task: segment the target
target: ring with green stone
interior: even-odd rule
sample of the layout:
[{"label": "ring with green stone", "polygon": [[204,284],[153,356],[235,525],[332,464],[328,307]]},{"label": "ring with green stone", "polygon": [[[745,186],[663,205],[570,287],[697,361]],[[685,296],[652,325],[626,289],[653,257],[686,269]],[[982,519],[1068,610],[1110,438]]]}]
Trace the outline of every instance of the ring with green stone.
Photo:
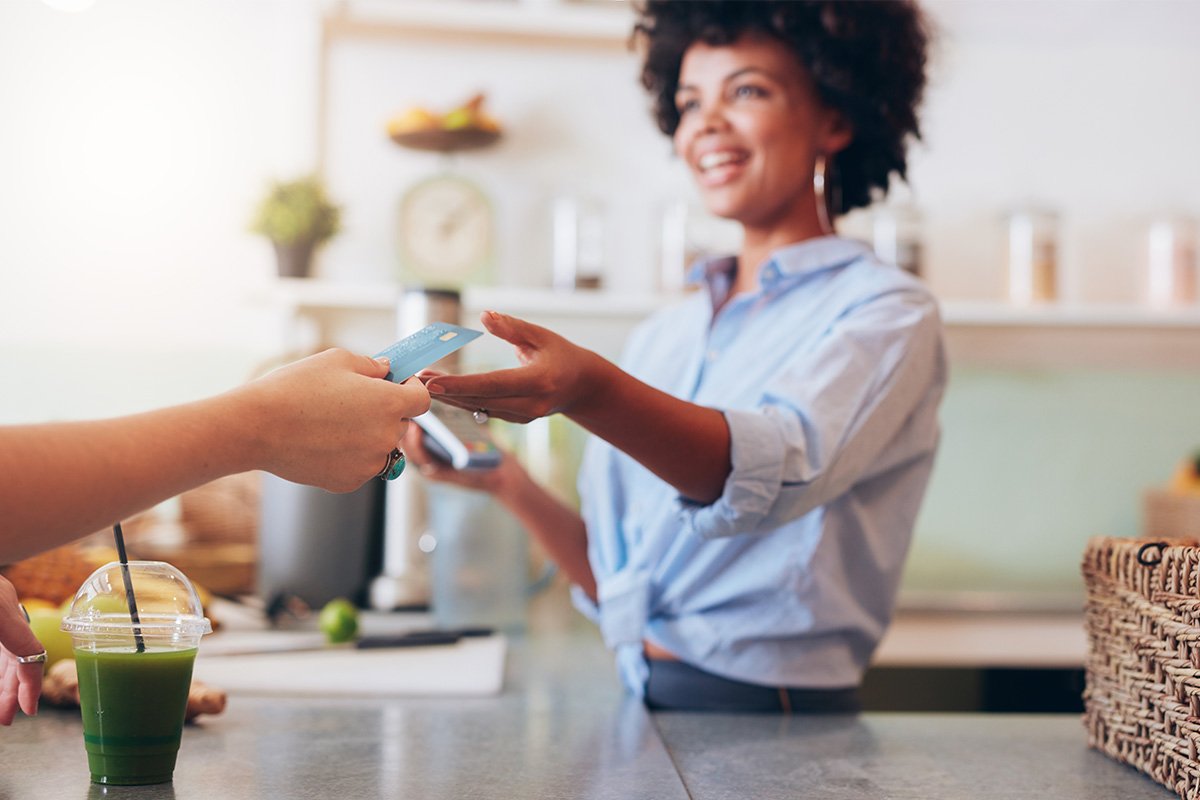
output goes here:
[{"label": "ring with green stone", "polygon": [[404,471],[406,464],[405,456],[399,448],[394,448],[389,454],[385,466],[378,475],[382,480],[390,481],[398,478]]}]

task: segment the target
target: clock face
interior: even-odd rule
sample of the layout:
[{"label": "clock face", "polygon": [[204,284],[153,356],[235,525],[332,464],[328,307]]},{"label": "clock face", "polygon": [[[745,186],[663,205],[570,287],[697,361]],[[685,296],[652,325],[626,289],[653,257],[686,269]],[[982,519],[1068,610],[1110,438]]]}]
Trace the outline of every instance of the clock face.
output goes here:
[{"label": "clock face", "polygon": [[459,288],[467,283],[485,282],[493,247],[494,225],[491,205],[485,195],[473,184],[457,176],[442,175],[427,179],[415,185],[402,197],[399,221],[399,247],[404,276],[428,286]]}]

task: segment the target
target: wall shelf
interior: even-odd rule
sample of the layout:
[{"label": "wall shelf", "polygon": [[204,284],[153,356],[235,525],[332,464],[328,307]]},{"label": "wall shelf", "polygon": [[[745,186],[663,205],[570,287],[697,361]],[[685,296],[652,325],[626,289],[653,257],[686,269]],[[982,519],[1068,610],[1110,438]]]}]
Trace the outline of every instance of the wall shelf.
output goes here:
[{"label": "wall shelf", "polygon": [[[1200,329],[1200,306],[1158,309],[1129,305],[1048,305],[1024,308],[1000,303],[948,301],[942,303],[943,320],[947,327],[1072,328],[1131,328]],[[495,308],[512,314],[528,313],[558,315],[581,314],[599,316],[642,317],[674,301],[672,296],[625,294],[594,290],[566,292],[543,288],[513,287],[469,287],[463,293],[463,305],[469,308]],[[403,289],[395,284],[284,278],[275,282],[270,292],[285,305],[308,309],[392,311]]]},{"label": "wall shelf", "polygon": [[1200,370],[1200,308],[1156,309],[1132,305],[1060,306],[1017,308],[1002,304],[944,303],[943,308],[948,353],[953,364],[1011,369],[1069,369]]},{"label": "wall shelf", "polygon": [[1157,309],[1131,305],[1046,305],[1023,308],[999,303],[979,303],[952,301],[942,303],[943,316],[946,326],[987,327],[1117,328],[1200,328],[1200,306]]},{"label": "wall shelf", "polygon": [[[462,292],[462,306],[471,312],[492,309],[519,316],[554,317],[582,316],[635,320],[641,319],[669,302],[670,298],[586,290],[570,292],[539,288],[493,287],[470,287]],[[278,280],[263,299],[269,299],[294,311],[309,313],[357,311],[393,312],[398,302],[403,288],[395,284],[365,283],[286,278]]]},{"label": "wall shelf", "polygon": [[500,42],[598,46],[624,49],[631,33],[633,17],[629,3],[590,4],[558,2],[551,0],[539,2],[481,2],[477,0],[406,0],[400,3],[381,0],[344,0],[323,21],[325,38],[430,36],[460,39],[483,39]]},{"label": "wall shelf", "polygon": [[[1135,306],[1051,306],[1019,308],[997,303],[944,302],[942,306],[948,352],[953,364],[1014,369],[1127,369],[1200,370],[1200,307],[1161,310]],[[589,325],[588,335],[613,339],[594,345],[616,353],[632,325],[676,299],[668,296],[622,294],[602,291],[561,292],[543,288],[499,287],[471,287],[462,292],[463,319],[473,320],[480,311],[492,309],[561,329]],[[403,288],[391,283],[358,283],[312,279],[279,279],[257,299],[281,308],[293,318],[304,318],[316,323],[324,335],[350,318],[369,316],[391,320]]]}]

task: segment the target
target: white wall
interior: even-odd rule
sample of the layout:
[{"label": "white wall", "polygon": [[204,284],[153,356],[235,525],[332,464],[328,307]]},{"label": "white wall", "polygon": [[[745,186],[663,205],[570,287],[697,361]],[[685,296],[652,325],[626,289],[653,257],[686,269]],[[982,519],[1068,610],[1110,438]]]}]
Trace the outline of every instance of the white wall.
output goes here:
[{"label": "white wall", "polygon": [[947,298],[995,299],[1002,295],[1004,279],[1001,213],[1028,200],[1056,208],[1062,216],[1066,300],[1136,302],[1139,298],[1145,225],[1153,215],[1174,209],[1200,216],[1200,150],[1196,146],[1200,115],[1197,91],[1200,78],[1200,4],[1183,0],[1129,0],[1008,2],[1001,0],[939,0],[930,6],[944,31],[934,71],[925,120],[928,141],[914,155],[912,181],[919,204],[927,210],[931,281],[940,295]]},{"label": "white wall", "polygon": [[0,9],[0,351],[5,391],[0,394],[0,420],[17,421],[116,413],[216,391],[243,380],[256,363],[278,350],[278,322],[246,300],[252,287],[267,285],[272,269],[268,244],[245,232],[251,208],[269,176],[312,169],[314,151],[316,12],[311,0],[100,0],[91,10],[77,14],[54,12],[36,0],[3,0]]},{"label": "white wall", "polygon": [[[279,318],[260,299],[274,269],[267,244],[244,230],[251,209],[267,178],[302,173],[316,165],[316,82],[320,0],[102,0],[82,15],[58,14],[35,0],[2,0],[0,8],[0,363],[7,391],[0,393],[0,420],[13,421],[110,413],[193,397],[234,384],[283,345]],[[1200,4],[1181,1],[1025,2],[937,0],[930,7],[944,27],[926,112],[926,142],[914,154],[911,180],[928,226],[928,270],[933,287],[945,298],[999,298],[1003,283],[1000,214],[1028,198],[1054,206],[1064,215],[1064,263],[1075,298],[1132,302],[1137,297],[1142,227],[1150,214],[1169,207],[1200,214],[1197,82],[1200,72]],[[658,216],[663,199],[689,190],[649,119],[632,56],[618,51],[548,46],[375,40],[335,46],[331,54],[328,174],[335,196],[346,204],[346,232],[325,251],[319,273],[337,279],[392,280],[394,260],[392,221],[397,200],[410,181],[439,167],[436,158],[402,151],[382,137],[386,117],[410,103],[449,104],[481,88],[509,133],[497,149],[458,157],[453,167],[477,180],[496,201],[502,234],[498,273],[502,281],[542,286],[549,282],[548,199],[564,186],[603,196],[610,212],[611,288],[635,291],[654,287]]]},{"label": "white wall", "polygon": [[[352,198],[347,235],[330,247],[323,262],[325,276],[367,276],[386,280],[395,274],[395,219],[399,200],[406,187],[423,177],[449,168],[475,181],[493,198],[500,234],[495,270],[500,284],[550,286],[550,203],[558,191],[601,197],[607,218],[607,288],[648,292],[656,289],[658,218],[667,199],[687,191],[686,175],[670,155],[670,144],[650,123],[645,99],[637,86],[637,63],[624,49],[541,46],[532,51],[528,43],[495,43],[485,50],[477,43],[426,42],[408,37],[391,41],[339,42],[332,51],[330,74],[330,133],[326,172],[338,196]],[[508,133],[495,148],[458,154],[452,158],[399,148],[383,134],[388,116],[417,102],[444,112],[479,90],[488,92],[487,106],[500,118]]]}]

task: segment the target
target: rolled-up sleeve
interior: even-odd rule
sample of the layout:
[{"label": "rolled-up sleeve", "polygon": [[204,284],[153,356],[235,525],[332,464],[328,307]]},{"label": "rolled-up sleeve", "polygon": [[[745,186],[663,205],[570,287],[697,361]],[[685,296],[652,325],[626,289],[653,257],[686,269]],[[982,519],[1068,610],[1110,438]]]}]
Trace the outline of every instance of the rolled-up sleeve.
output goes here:
[{"label": "rolled-up sleeve", "polygon": [[732,469],[719,499],[704,506],[681,497],[678,501],[681,520],[697,537],[708,538],[768,531],[830,502],[858,482],[935,449],[937,441],[936,407],[944,387],[946,370],[939,317],[935,301],[924,291],[896,290],[876,296],[845,311],[810,352],[797,354],[764,389],[757,408],[723,411],[730,432]]}]

